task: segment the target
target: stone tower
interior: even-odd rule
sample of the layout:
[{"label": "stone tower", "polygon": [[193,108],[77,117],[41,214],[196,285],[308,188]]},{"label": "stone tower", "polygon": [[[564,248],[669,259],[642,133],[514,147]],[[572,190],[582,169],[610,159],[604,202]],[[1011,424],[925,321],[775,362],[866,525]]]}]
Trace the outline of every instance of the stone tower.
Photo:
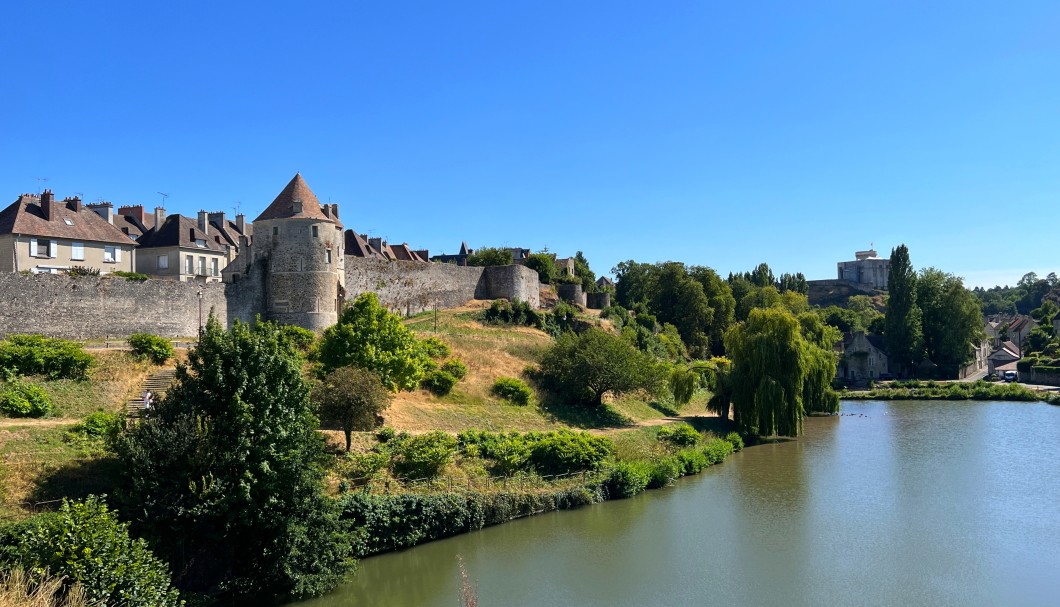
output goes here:
[{"label": "stone tower", "polygon": [[[249,247],[250,256],[242,265],[260,264],[265,317],[270,320],[318,331],[336,323],[344,302],[345,273],[343,243],[343,227],[339,220],[337,204],[321,204],[300,174],[296,175],[253,223],[253,240]],[[240,264],[238,260],[232,264],[239,269]]]}]

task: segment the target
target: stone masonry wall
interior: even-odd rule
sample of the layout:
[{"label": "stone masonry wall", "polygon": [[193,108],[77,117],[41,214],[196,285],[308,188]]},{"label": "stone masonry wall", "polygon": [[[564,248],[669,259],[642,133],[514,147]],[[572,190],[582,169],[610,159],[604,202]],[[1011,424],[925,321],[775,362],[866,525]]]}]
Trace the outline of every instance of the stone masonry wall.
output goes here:
[{"label": "stone masonry wall", "polygon": [[229,317],[224,285],[217,283],[205,285],[162,280],[136,282],[118,278],[78,277],[44,274],[28,275],[0,273],[0,336],[17,333],[38,333],[49,336],[80,340],[100,338],[123,337],[136,332],[147,332],[168,337],[187,337],[197,335],[199,324],[199,290],[203,292],[202,313],[204,322],[211,309],[223,322]]},{"label": "stone masonry wall", "polygon": [[537,307],[539,303],[539,286],[536,272],[522,266],[482,267],[463,267],[450,264],[392,261],[348,256],[345,260],[346,282],[346,300],[351,301],[364,292],[375,292],[384,306],[401,315],[411,315],[436,308],[443,309],[461,306],[474,299],[518,298]]}]

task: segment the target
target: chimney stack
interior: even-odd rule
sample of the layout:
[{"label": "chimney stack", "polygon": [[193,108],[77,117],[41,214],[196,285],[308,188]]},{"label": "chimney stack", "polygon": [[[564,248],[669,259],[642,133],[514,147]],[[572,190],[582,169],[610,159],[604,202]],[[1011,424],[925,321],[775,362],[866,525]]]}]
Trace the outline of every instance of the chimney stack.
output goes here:
[{"label": "chimney stack", "polygon": [[82,200],[76,196],[72,198],[65,198],[64,201],[69,209],[75,212],[75,213],[79,213],[82,209]]},{"label": "chimney stack", "polygon": [[235,221],[236,227],[240,234],[246,234],[245,215],[241,213],[237,213],[235,217]]},{"label": "chimney stack", "polygon": [[164,221],[166,216],[166,210],[162,207],[155,207],[154,212],[154,227],[157,231],[161,226]]},{"label": "chimney stack", "polygon": [[200,231],[205,235],[209,235],[209,230],[208,213],[204,210],[200,210],[198,213],[198,219],[197,226]]},{"label": "chimney stack", "polygon": [[40,205],[44,218],[49,221],[57,219],[54,207],[54,193],[49,189],[45,189],[41,195],[40,201]]},{"label": "chimney stack", "polygon": [[130,217],[137,219],[135,220],[144,225],[146,216],[143,205],[129,205],[119,207],[118,211],[118,215]]},{"label": "chimney stack", "polygon": [[217,226],[223,229],[227,229],[226,220],[226,216],[225,212],[221,211],[222,212],[210,212],[208,215],[208,222]]},{"label": "chimney stack", "polygon": [[331,209],[331,217],[337,221],[339,218],[338,203],[333,203],[329,205]]},{"label": "chimney stack", "polygon": [[109,223],[113,224],[113,205],[108,202],[102,202],[98,203],[93,203],[86,206]]}]

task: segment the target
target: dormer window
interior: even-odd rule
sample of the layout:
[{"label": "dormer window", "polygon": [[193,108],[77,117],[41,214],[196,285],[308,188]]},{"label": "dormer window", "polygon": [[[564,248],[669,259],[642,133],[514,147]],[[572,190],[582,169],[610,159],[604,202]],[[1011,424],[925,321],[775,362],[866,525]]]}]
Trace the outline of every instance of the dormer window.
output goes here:
[{"label": "dormer window", "polygon": [[206,240],[202,239],[197,239],[193,242],[195,242],[195,246],[199,248],[206,248]]}]

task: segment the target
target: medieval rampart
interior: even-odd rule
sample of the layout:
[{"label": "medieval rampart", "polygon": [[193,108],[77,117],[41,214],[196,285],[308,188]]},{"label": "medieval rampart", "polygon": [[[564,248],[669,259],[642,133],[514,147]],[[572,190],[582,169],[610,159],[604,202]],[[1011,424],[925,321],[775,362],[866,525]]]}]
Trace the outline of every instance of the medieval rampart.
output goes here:
[{"label": "medieval rampart", "polygon": [[196,336],[199,327],[200,309],[199,293],[202,292],[202,315],[204,322],[211,309],[222,321],[229,316],[224,284],[214,283],[206,285],[163,280],[130,281],[123,278],[75,277],[45,274],[29,275],[2,273],[0,277],[0,336],[18,333],[35,333],[78,340],[117,337],[123,337],[136,332],[147,332],[169,337]]}]

